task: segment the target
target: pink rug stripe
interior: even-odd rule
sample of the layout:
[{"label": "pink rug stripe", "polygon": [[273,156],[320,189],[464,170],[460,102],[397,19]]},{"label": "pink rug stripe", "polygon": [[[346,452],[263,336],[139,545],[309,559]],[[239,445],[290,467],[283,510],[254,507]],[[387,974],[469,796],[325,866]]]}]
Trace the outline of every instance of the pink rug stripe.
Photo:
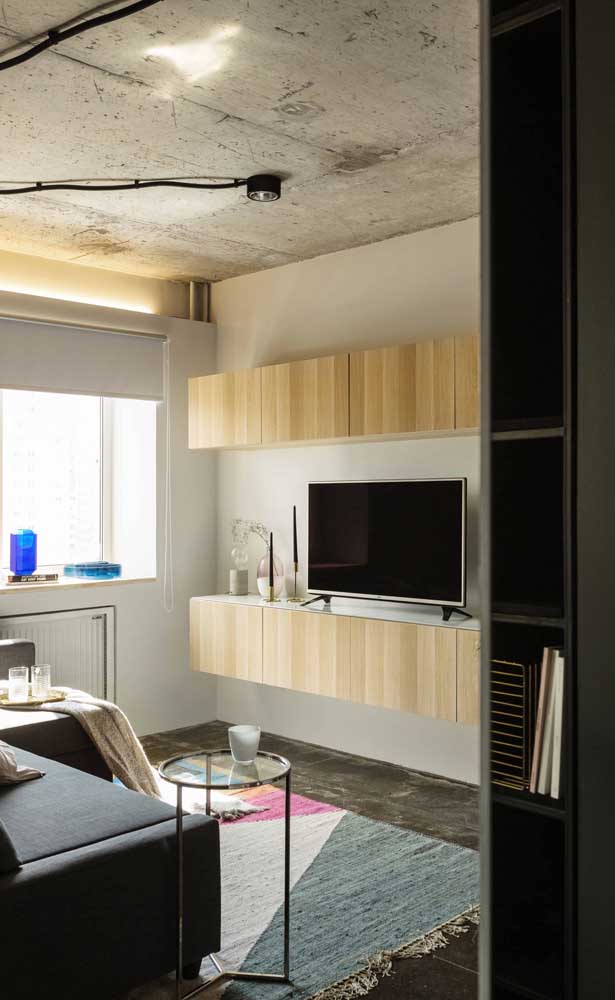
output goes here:
[{"label": "pink rug stripe", "polygon": [[[233,821],[234,824],[280,819],[285,816],[285,794],[283,790],[274,789],[250,797],[251,803],[266,808],[267,811],[249,814]],[[291,794],[291,813],[292,817],[304,816],[341,811],[339,807],[315,800],[296,794]]]}]

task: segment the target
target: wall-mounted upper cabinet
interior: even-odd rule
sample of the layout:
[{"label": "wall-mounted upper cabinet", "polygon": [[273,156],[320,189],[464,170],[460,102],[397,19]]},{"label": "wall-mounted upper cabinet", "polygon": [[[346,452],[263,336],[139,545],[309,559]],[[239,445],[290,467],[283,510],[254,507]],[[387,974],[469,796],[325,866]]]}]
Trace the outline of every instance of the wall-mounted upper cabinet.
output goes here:
[{"label": "wall-mounted upper cabinet", "polygon": [[249,369],[232,372],[189,379],[189,447],[193,449],[261,444],[261,369]]},{"label": "wall-mounted upper cabinet", "polygon": [[189,380],[190,448],[235,447],[369,437],[406,436],[477,429],[479,424],[478,364],[478,336],[423,341],[418,343],[304,360]]},{"label": "wall-mounted upper cabinet", "polygon": [[262,368],[262,443],[278,443],[347,437],[349,432],[348,419],[348,354],[332,356],[275,365]]},{"label": "wall-mounted upper cabinet", "polygon": [[453,430],[455,425],[455,352],[452,338],[381,349],[353,352],[350,356],[350,432],[352,436],[360,436]]},{"label": "wall-mounted upper cabinet", "polygon": [[480,419],[479,372],[479,337],[471,336],[455,337],[455,428],[479,428]]}]

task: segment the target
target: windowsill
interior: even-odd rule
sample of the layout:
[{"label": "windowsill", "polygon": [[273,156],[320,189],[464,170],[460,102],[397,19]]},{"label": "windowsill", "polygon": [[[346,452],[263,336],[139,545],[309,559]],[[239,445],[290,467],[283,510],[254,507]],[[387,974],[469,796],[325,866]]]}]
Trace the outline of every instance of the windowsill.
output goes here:
[{"label": "windowsill", "polygon": [[77,579],[73,577],[64,577],[55,582],[47,582],[27,584],[10,584],[0,581],[0,595],[29,592],[44,590],[60,590],[82,588],[120,586],[118,585],[153,583],[157,582],[157,577],[137,578],[131,578],[121,577],[114,579],[95,580]]}]

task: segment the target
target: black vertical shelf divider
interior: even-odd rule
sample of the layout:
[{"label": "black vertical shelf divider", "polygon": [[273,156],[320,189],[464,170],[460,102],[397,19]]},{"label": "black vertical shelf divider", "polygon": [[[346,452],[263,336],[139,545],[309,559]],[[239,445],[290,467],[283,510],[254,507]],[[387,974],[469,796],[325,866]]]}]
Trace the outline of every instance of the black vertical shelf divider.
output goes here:
[{"label": "black vertical shelf divider", "polygon": [[[575,688],[573,578],[575,508],[574,491],[574,295],[575,211],[573,188],[572,10],[568,0],[515,3],[508,0],[483,0],[482,166],[483,264],[483,403],[482,426],[483,493],[482,798],[484,843],[481,946],[481,997],[485,1000],[524,997],[536,1000],[572,1000],[575,995]],[[491,784],[490,748],[492,660],[497,659],[540,664],[545,644],[564,647],[566,667],[565,781],[561,800],[510,790]]]}]

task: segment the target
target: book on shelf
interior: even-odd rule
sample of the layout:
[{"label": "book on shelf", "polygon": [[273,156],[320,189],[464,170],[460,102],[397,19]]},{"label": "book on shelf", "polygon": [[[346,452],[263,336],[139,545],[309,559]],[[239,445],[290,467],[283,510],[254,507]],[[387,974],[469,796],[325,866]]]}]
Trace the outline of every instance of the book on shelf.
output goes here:
[{"label": "book on shelf", "polygon": [[554,689],[554,718],[553,741],[553,752],[550,793],[552,798],[557,799],[561,798],[562,788],[563,729],[564,723],[564,658],[562,652],[558,651],[555,662],[553,683]]},{"label": "book on shelf", "polygon": [[561,798],[563,789],[562,775],[564,750],[565,674],[564,656],[560,647],[544,647],[539,670],[537,663],[521,663],[498,660],[492,660],[491,696],[491,767],[493,783],[514,790],[549,796],[555,799]]},{"label": "book on shelf", "polygon": [[561,798],[561,785],[563,738],[564,698],[564,658],[562,650],[557,647],[545,647],[542,659],[537,718],[533,741],[532,764],[529,791],[533,793],[548,795],[556,799]]},{"label": "book on shelf", "polygon": [[6,583],[12,585],[25,584],[44,583],[57,582],[59,578],[58,573],[34,573],[26,575],[8,574]]}]

